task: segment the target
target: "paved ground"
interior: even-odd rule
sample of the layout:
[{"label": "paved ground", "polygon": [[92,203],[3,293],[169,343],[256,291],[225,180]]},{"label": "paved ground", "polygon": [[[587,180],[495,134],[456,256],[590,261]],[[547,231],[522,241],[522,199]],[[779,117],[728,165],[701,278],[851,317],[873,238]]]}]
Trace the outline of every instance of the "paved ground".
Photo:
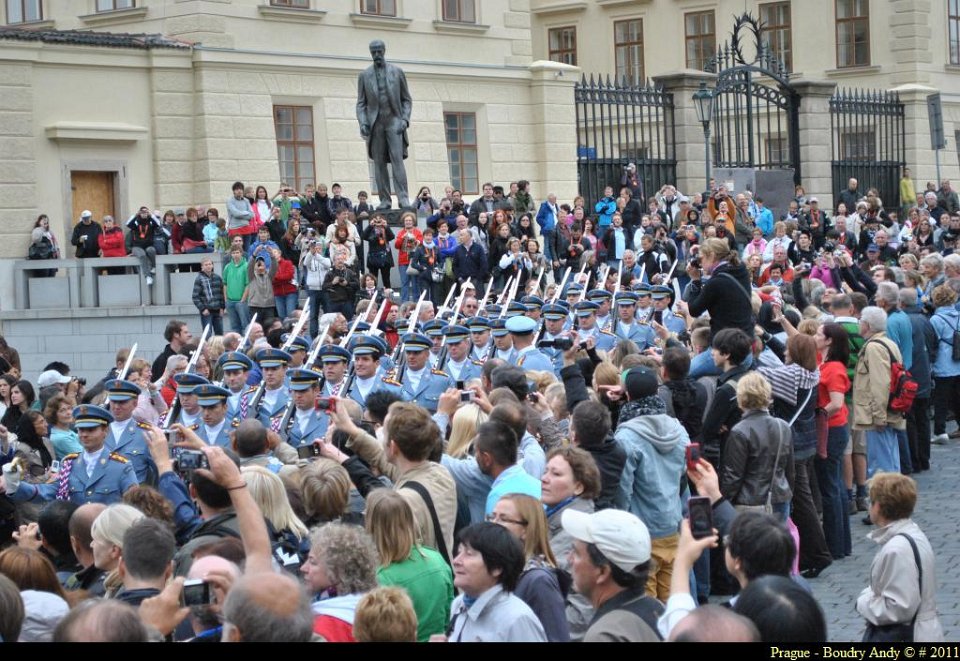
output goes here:
[{"label": "paved ground", "polygon": [[[960,443],[952,440],[948,446],[932,446],[931,470],[914,476],[919,486],[919,501],[913,518],[928,537],[936,553],[937,563],[937,600],[939,613],[947,641],[960,640],[960,572],[955,571],[960,561],[960,496],[956,487],[960,468]],[[878,547],[864,536],[873,528],[863,525],[861,514],[851,518],[851,530],[853,538],[853,555],[842,561],[836,562],[815,580],[810,581],[815,595],[826,613],[830,640],[834,642],[860,641],[864,626],[855,610],[856,597],[869,581],[869,570],[872,559]],[[948,431],[954,428],[951,422]]]}]

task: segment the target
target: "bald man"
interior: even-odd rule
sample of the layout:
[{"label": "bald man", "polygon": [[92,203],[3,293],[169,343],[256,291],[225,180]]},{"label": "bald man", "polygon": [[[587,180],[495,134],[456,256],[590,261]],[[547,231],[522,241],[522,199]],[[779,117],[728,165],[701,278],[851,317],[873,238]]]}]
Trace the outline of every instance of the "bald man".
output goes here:
[{"label": "bald man", "polygon": [[232,587],[223,606],[223,640],[231,642],[309,642],[313,637],[313,615],[307,595],[300,583],[287,574],[264,572],[243,577]]},{"label": "bald man", "polygon": [[760,635],[755,625],[747,618],[734,612],[730,609],[719,605],[706,605],[695,609],[688,615],[677,623],[669,635],[669,642],[761,642]]},{"label": "bald man", "polygon": [[219,556],[212,555],[199,558],[194,561],[187,575],[187,580],[211,580],[211,590],[215,603],[199,606],[192,606],[189,621],[195,636],[187,642],[220,642],[222,633],[221,620],[222,606],[225,600],[225,594],[220,586],[222,580],[226,578],[235,583],[240,579],[242,572],[237,564]]}]

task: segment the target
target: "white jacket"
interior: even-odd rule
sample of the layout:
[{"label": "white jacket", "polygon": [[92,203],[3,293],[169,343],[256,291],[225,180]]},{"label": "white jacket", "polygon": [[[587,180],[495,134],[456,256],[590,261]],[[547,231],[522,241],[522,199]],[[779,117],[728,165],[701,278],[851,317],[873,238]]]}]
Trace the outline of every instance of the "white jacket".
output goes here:
[{"label": "white jacket", "polygon": [[[871,623],[881,625],[909,622],[917,612],[914,634],[914,642],[942,642],[944,638],[943,630],[937,613],[936,598],[936,573],[934,552],[925,534],[911,519],[903,519],[871,532],[867,537],[882,546],[872,561],[870,573],[870,585],[862,591],[857,600],[856,606],[858,613]],[[917,545],[923,571],[921,596],[919,576],[913,552],[909,541],[902,537],[901,532],[909,535]]]}]

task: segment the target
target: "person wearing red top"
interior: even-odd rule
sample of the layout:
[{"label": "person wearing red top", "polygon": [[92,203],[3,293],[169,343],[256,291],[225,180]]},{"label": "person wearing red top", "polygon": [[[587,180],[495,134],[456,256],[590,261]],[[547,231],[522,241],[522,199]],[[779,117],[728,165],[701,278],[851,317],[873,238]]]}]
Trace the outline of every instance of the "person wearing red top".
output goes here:
[{"label": "person wearing red top", "polygon": [[416,215],[411,212],[406,212],[401,215],[402,228],[397,234],[394,244],[398,251],[398,265],[402,283],[401,296],[402,303],[419,298],[418,274],[409,274],[408,269],[411,265],[411,260],[423,239],[422,233],[416,226]]},{"label": "person wearing red top", "polygon": [[845,398],[851,384],[847,371],[850,349],[848,332],[838,323],[828,323],[820,326],[815,337],[819,353],[823,356],[819,369],[820,375],[817,406],[826,412],[828,428],[826,455],[819,453],[815,461],[815,468],[822,497],[823,529],[828,549],[835,560],[852,554],[851,534],[847,509],[847,497],[842,471],[844,452],[849,440],[848,413]]},{"label": "person wearing red top", "polygon": [[276,272],[273,278],[273,288],[278,318],[282,320],[291,314],[297,308],[298,298],[298,291],[296,279],[296,273],[293,263],[289,260],[282,257],[281,251],[277,248],[271,248],[271,256],[278,264]]},{"label": "person wearing red top", "polygon": [[[98,238],[98,243],[100,250],[101,257],[123,257],[127,255],[125,241],[125,237],[122,229],[117,226],[115,219],[108,215],[103,217],[103,231]],[[107,273],[111,275],[121,274],[125,271],[124,267],[111,267],[107,269]]]}]

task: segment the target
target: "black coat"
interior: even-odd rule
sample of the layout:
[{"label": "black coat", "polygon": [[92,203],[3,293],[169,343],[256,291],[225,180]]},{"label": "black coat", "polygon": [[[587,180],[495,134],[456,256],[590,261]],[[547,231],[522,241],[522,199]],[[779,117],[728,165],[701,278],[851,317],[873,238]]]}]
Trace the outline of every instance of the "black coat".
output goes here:
[{"label": "black coat", "polygon": [[467,278],[471,278],[473,283],[482,283],[486,281],[489,270],[486,256],[479,244],[472,242],[469,249],[462,245],[458,246],[453,258],[453,268],[456,279],[460,282],[464,282]]},{"label": "black coat", "polygon": [[[718,267],[705,285],[702,281],[693,281],[688,289],[689,297],[688,305],[690,313],[696,317],[707,311],[710,315],[711,338],[718,332],[726,328],[740,328],[752,338],[754,334],[754,317],[752,309],[750,276],[744,264],[731,265],[727,264]],[[721,273],[726,273],[739,283],[741,288],[735,289],[729,277],[721,277]]]}]

